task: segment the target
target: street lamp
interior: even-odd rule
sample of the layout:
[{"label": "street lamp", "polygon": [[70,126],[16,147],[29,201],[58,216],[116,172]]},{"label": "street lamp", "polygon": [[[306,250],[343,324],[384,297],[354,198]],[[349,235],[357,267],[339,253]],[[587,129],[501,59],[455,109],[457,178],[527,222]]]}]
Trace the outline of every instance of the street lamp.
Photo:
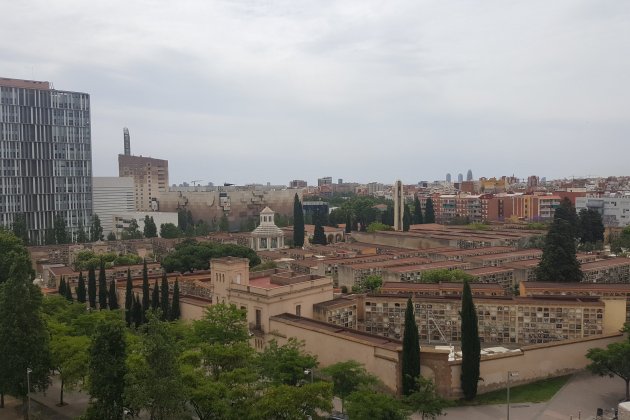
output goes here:
[{"label": "street lamp", "polygon": [[508,371],[507,374],[507,420],[511,419],[510,418],[510,379],[514,377],[518,377],[519,373],[516,371]]},{"label": "street lamp", "polygon": [[309,368],[303,370],[305,375],[309,375],[310,373],[311,383],[313,383],[313,378],[314,380],[313,374],[314,376],[313,369],[307,369]]},{"label": "street lamp", "polygon": [[31,368],[27,368],[26,370],[27,376],[27,388],[28,406],[27,408],[28,418],[30,418],[31,408],[30,386],[30,374],[32,373],[32,369]]}]

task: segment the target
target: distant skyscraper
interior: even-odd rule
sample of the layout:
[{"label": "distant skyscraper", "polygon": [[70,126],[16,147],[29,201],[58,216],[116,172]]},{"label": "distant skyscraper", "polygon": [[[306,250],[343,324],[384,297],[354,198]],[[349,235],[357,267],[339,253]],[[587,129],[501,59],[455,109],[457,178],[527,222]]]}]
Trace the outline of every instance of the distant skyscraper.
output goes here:
[{"label": "distant skyscraper", "polygon": [[48,82],[0,78],[0,175],[0,224],[9,228],[17,215],[24,215],[29,241],[34,244],[43,244],[48,230],[52,230],[55,217],[60,216],[65,220],[67,229],[72,237],[76,234],[80,223],[88,230],[92,216],[92,169],[90,115],[90,97],[87,93],[53,90]]},{"label": "distant skyscraper", "polygon": [[318,186],[331,185],[332,183],[332,177],[325,177],[321,178],[318,178]]},{"label": "distant skyscraper", "polygon": [[458,175],[458,183],[462,184],[460,183],[463,182],[463,175],[464,174],[460,173]]},{"label": "distant skyscraper", "polygon": [[448,173],[446,175],[446,182],[450,183],[451,181],[451,175],[452,174]]},{"label": "distant skyscraper", "polygon": [[125,156],[129,156],[131,155],[130,148],[130,136],[129,131],[127,127],[123,127],[124,141],[124,154]]},{"label": "distant skyscraper", "polygon": [[467,173],[466,180],[468,181],[472,181],[473,179],[473,174],[471,169],[469,169]]}]

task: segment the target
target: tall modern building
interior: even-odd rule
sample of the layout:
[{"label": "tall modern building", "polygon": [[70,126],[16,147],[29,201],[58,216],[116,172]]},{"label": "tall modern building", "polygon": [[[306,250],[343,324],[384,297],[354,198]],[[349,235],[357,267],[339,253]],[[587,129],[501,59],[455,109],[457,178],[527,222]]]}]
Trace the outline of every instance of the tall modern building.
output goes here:
[{"label": "tall modern building", "polygon": [[158,192],[165,192],[168,188],[168,161],[164,160],[147,157],[127,155],[118,155],[120,177],[132,177],[134,180],[134,202],[136,211],[158,211]]},{"label": "tall modern building", "polygon": [[111,232],[116,230],[114,221],[116,216],[122,213],[131,213],[135,211],[134,192],[134,179],[131,177],[93,177],[93,210],[94,214],[98,215],[103,229],[103,235],[106,236]]},{"label": "tall modern building", "polygon": [[51,87],[49,82],[0,78],[0,224],[8,228],[12,225],[17,215],[24,215],[29,241],[34,244],[44,244],[47,230],[53,229],[54,218],[60,216],[65,220],[68,230],[74,237],[81,223],[87,230],[91,222],[92,212],[92,172],[90,106],[90,96],[85,93],[55,90]]}]

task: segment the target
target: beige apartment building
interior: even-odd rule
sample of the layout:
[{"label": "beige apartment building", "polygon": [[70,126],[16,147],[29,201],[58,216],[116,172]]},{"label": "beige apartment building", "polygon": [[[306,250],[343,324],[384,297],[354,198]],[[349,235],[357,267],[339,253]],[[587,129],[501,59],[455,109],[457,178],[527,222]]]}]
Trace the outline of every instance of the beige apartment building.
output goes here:
[{"label": "beige apartment building", "polygon": [[136,211],[155,211],[159,210],[157,197],[159,192],[167,192],[169,183],[168,168],[168,161],[164,160],[147,157],[126,155],[118,155],[120,177],[132,177],[134,180],[134,203]]}]

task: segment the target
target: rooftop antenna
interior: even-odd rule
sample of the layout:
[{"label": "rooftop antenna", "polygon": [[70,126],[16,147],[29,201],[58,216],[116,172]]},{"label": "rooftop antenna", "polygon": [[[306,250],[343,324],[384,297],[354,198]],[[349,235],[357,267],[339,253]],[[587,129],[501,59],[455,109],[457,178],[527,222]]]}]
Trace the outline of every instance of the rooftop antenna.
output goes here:
[{"label": "rooftop antenna", "polygon": [[124,154],[125,156],[129,156],[131,155],[130,150],[130,136],[129,131],[127,127],[123,127],[124,141]]}]

